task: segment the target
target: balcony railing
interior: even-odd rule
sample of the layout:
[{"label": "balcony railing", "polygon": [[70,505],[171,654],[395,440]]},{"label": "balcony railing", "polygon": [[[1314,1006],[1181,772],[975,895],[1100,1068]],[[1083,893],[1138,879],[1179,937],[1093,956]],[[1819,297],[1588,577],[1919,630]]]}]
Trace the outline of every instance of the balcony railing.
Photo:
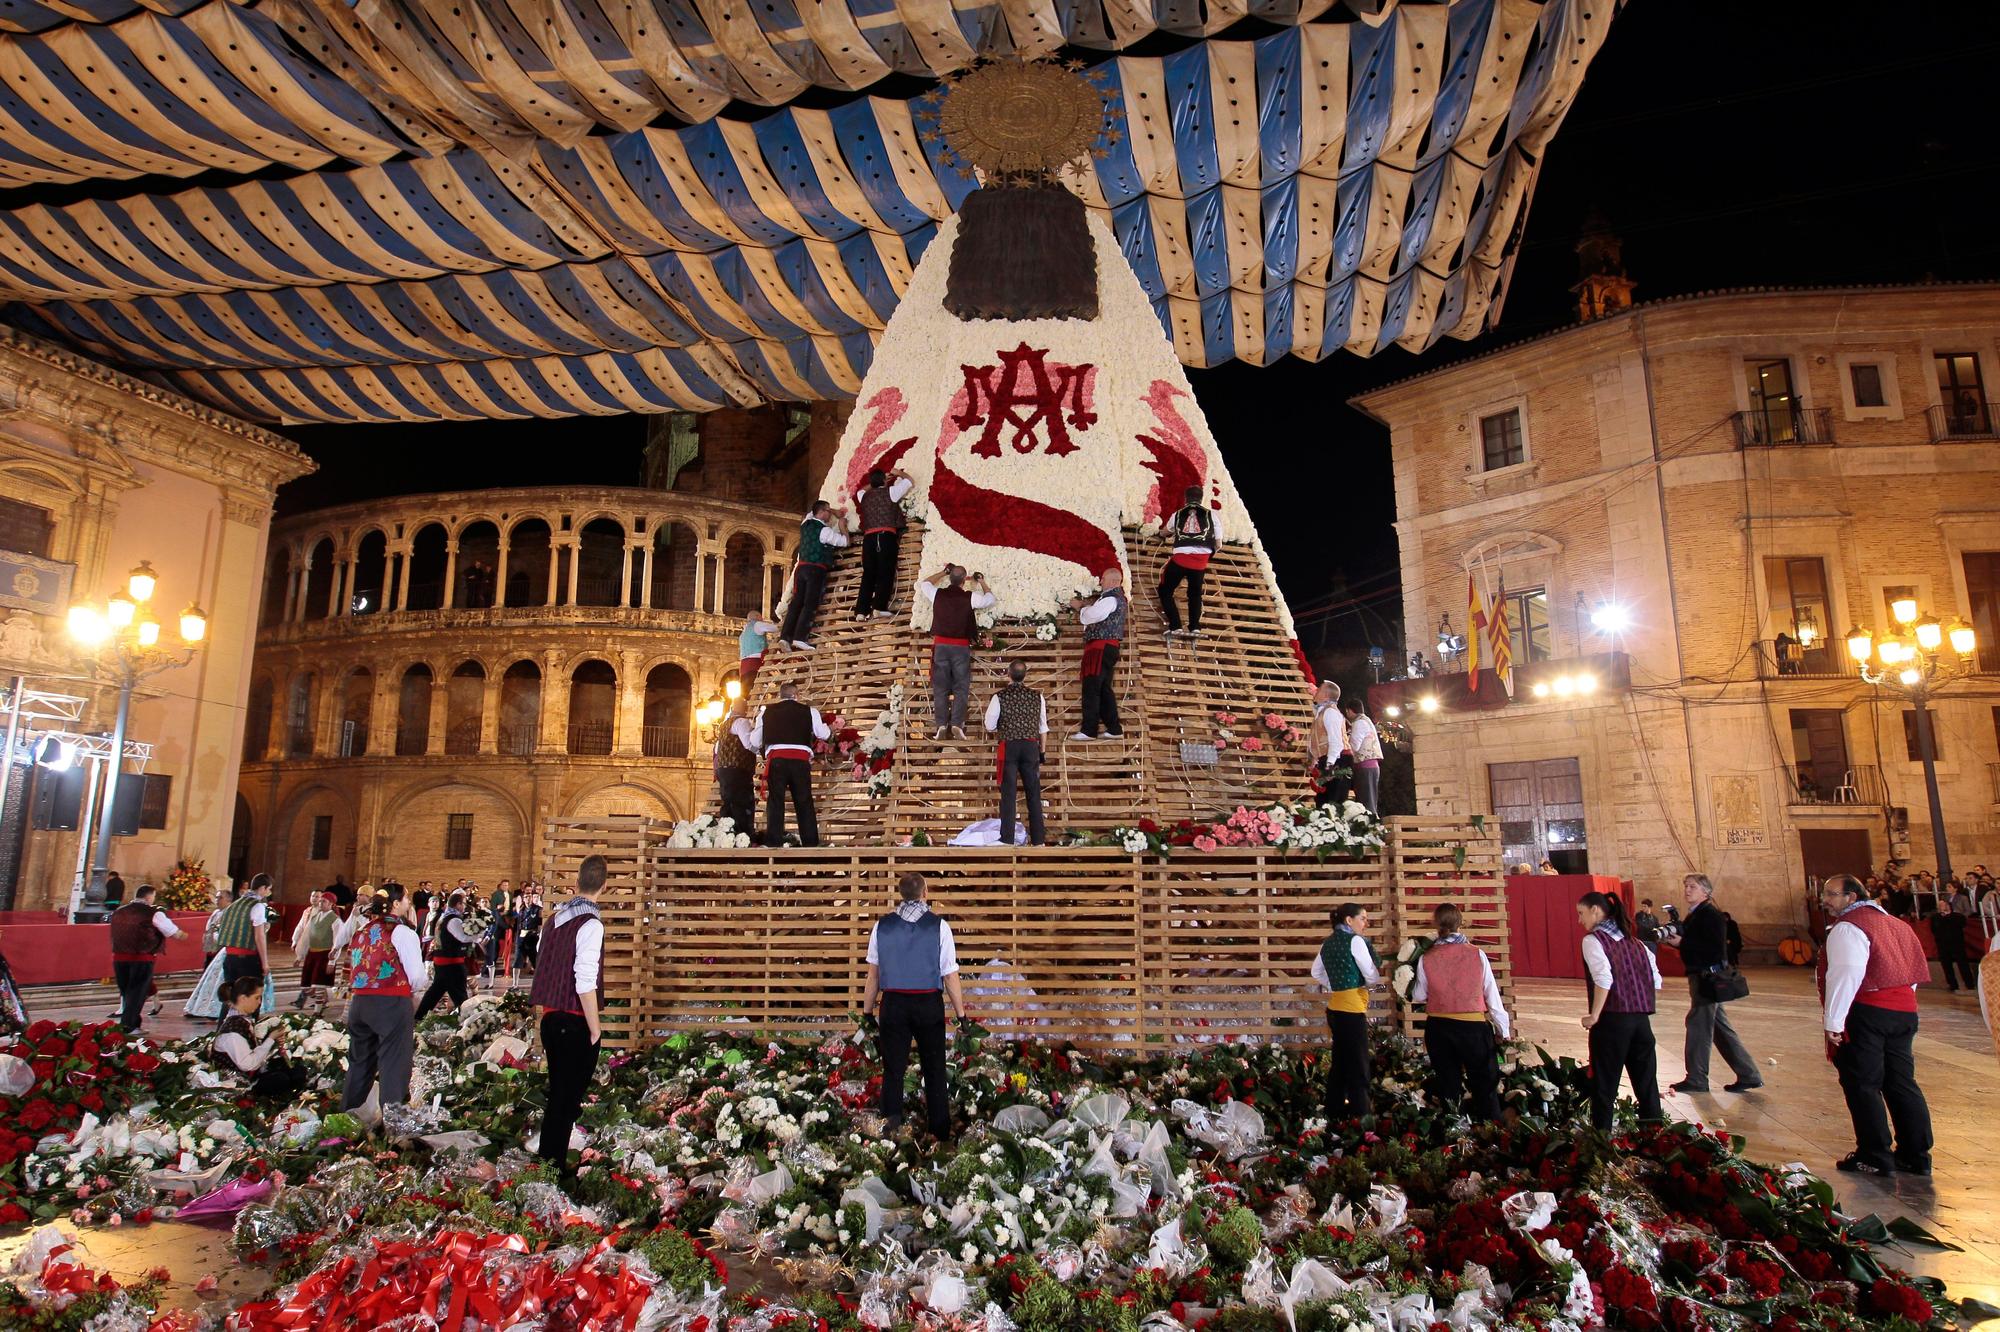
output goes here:
[{"label": "balcony railing", "polygon": [[1883,806],[1887,804],[1886,788],[1878,768],[1868,765],[1839,768],[1831,764],[1800,762],[1791,771],[1795,804],[1822,806]]},{"label": "balcony railing", "polygon": [[689,754],[690,740],[687,728],[679,726],[644,725],[642,729],[642,753],[648,757],[671,758],[686,758]]},{"label": "balcony railing", "polygon": [[498,753],[510,756],[529,756],[535,751],[538,738],[537,728],[531,725],[511,725],[501,724],[498,734]]},{"label": "balcony railing", "polygon": [[1833,443],[1831,412],[1829,408],[1797,408],[1744,411],[1734,414],[1739,448],[1803,445],[1825,445]]},{"label": "balcony railing", "polygon": [[1996,413],[1992,403],[1976,399],[1961,399],[1956,402],[1929,407],[1927,412],[1932,442],[1979,440],[2000,438],[2000,431],[1996,431]]},{"label": "balcony railing", "polygon": [[608,755],[612,753],[613,743],[613,724],[608,721],[573,723],[568,727],[567,751],[574,755]]},{"label": "balcony railing", "polygon": [[1761,640],[1756,645],[1759,679],[1802,678],[1853,678],[1856,674],[1854,663],[1841,642],[1821,639],[1808,646],[1796,641]]},{"label": "balcony railing", "polygon": [[469,755],[478,753],[482,723],[477,717],[462,720],[450,726],[445,737],[445,753],[453,755]]},{"label": "balcony railing", "polygon": [[426,753],[428,741],[428,726],[420,730],[413,728],[399,728],[396,738],[394,751],[397,756],[420,756]]}]

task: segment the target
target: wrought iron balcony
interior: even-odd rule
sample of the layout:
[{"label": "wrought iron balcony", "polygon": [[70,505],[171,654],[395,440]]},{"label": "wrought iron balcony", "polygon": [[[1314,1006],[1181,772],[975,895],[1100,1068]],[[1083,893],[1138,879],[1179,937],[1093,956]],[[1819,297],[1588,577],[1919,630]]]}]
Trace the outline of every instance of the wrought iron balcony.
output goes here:
[{"label": "wrought iron balcony", "polygon": [[606,721],[571,723],[568,729],[567,752],[573,755],[610,755],[613,748],[613,723]]},{"label": "wrought iron balcony", "polygon": [[1791,446],[1796,445],[1828,445],[1834,443],[1830,408],[1794,407],[1744,411],[1735,414],[1738,448]]},{"label": "wrought iron balcony", "polygon": [[1820,679],[1857,677],[1856,667],[1841,641],[1821,638],[1809,645],[1796,641],[1760,640],[1756,645],[1759,678],[1767,680],[1791,678]]},{"label": "wrought iron balcony", "polygon": [[1831,764],[1806,761],[1795,764],[1790,771],[1795,805],[1878,807],[1887,805],[1886,787],[1877,766],[1866,765],[1841,768]]},{"label": "wrought iron balcony", "polygon": [[690,744],[689,731],[683,726],[644,725],[642,729],[642,753],[647,757],[670,758],[685,758],[689,755]]},{"label": "wrought iron balcony", "polygon": [[1953,402],[1930,407],[1927,412],[1932,442],[2000,439],[2000,430],[1996,430],[1996,414],[1993,403],[1974,398],[1960,398]]}]

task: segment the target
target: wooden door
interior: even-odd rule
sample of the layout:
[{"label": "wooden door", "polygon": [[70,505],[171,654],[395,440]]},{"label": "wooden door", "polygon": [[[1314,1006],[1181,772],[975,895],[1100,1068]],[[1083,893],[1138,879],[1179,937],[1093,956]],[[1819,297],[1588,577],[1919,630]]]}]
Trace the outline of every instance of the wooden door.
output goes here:
[{"label": "wooden door", "polygon": [[1583,873],[1588,871],[1587,835],[1579,764],[1575,757],[1489,765],[1489,788],[1495,816],[1500,823],[1504,863],[1508,866],[1525,863],[1533,868],[1550,859],[1564,873]]},{"label": "wooden door", "polygon": [[1820,880],[1837,873],[1848,873],[1864,879],[1872,869],[1872,843],[1869,831],[1864,829],[1799,829],[1799,836],[1805,875],[1808,881]]}]

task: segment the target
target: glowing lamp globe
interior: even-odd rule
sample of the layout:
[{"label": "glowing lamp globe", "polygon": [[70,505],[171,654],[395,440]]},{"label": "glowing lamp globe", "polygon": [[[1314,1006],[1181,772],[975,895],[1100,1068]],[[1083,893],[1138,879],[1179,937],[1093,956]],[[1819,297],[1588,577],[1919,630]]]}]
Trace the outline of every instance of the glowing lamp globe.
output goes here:
[{"label": "glowing lamp globe", "polygon": [[1943,627],[1934,616],[1926,616],[1914,624],[1914,634],[1919,645],[1927,652],[1936,652],[1941,645],[1943,640]]},{"label": "glowing lamp globe", "polygon": [[1858,663],[1866,663],[1873,654],[1873,643],[1872,636],[1866,629],[1854,629],[1846,636],[1846,645],[1851,659]]},{"label": "glowing lamp globe", "polygon": [[1891,614],[1897,623],[1907,626],[1916,620],[1918,615],[1918,604],[1913,596],[1899,596],[1890,603]]},{"label": "glowing lamp globe", "polygon": [[1948,631],[1948,637],[1954,652],[1961,656],[1970,656],[1976,649],[1976,637],[1974,628],[1961,619],[1953,622]]}]

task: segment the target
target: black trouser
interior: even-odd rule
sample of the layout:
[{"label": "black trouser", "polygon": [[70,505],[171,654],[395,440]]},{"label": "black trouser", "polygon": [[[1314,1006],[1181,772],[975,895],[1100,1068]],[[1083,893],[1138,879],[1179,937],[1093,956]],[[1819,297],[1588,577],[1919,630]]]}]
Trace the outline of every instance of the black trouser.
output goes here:
[{"label": "black trouser", "polygon": [[[1976,989],[1977,979],[1969,957],[1963,933],[1935,939],[1937,956],[1943,972],[1943,978],[1949,989],[1955,992],[1962,985],[1968,989]],[[1954,967],[1961,979],[1955,979]]]},{"label": "black trouser", "polygon": [[1471,1089],[1472,1115],[1487,1121],[1498,1121],[1502,1110],[1498,1090],[1500,1072],[1493,1029],[1485,1019],[1476,1021],[1428,1016],[1424,1025],[1424,1039],[1435,1077],[1439,1105],[1456,1110],[1467,1086]]},{"label": "black trouser", "polygon": [[432,957],[432,981],[415,1013],[415,1019],[420,1021],[445,997],[450,997],[454,1002],[455,1011],[466,1005],[468,994],[467,969],[462,961],[454,963]]},{"label": "black trouser", "polygon": [[942,992],[882,994],[878,1042],[883,1070],[880,1109],[885,1118],[898,1119],[904,1115],[904,1086],[912,1039],[916,1045],[922,1072],[928,1129],[936,1136],[945,1136],[950,1130],[950,1108],[946,1083],[946,1030]]},{"label": "black trouser", "polygon": [[859,615],[888,610],[894,593],[899,555],[900,533],[894,530],[863,534],[862,543],[862,572],[856,610]]},{"label": "black trouser", "polygon": [[1046,841],[1040,772],[1043,754],[1039,740],[1031,738],[1005,741],[1000,782],[1000,845],[1013,846],[1016,821],[1016,793],[1018,785],[1026,799],[1029,842],[1038,846]]},{"label": "black trouser", "polygon": [[[1353,789],[1353,767],[1335,769],[1322,760],[1318,770],[1321,786],[1314,803],[1319,806],[1337,806],[1349,798]],[[1338,777],[1337,773],[1346,773]]]},{"label": "black trouser", "polygon": [[755,784],[753,770],[745,768],[721,768],[716,773],[720,815],[733,821],[734,832],[754,834],[754,816]]},{"label": "black trouser", "polygon": [[254,951],[247,955],[227,954],[223,962],[222,978],[224,982],[231,982],[244,977],[262,977],[264,969],[260,956]]},{"label": "black trouser", "polygon": [[526,967],[531,973],[538,959],[539,939],[539,930],[523,931],[518,937],[514,958],[517,970]]},{"label": "black trouser", "polygon": [[1592,1080],[1592,1123],[1598,1130],[1611,1130],[1613,1114],[1621,1074],[1629,1075],[1641,1119],[1655,1121],[1663,1118],[1657,1081],[1656,1048],[1649,1013],[1603,1012],[1589,1032],[1589,1051]]},{"label": "black trouser", "polygon": [[785,802],[788,792],[799,824],[802,846],[818,846],[818,830],[811,786],[811,762],[802,758],[774,757],[767,762],[766,845],[778,846],[783,843],[786,828]]},{"label": "black trouser", "polygon": [[137,1031],[141,1024],[144,1005],[150,994],[155,963],[151,960],[142,962],[120,961],[114,962],[114,975],[121,998],[120,1025],[127,1032]]},{"label": "black trouser", "polygon": [[570,1173],[568,1162],[570,1138],[579,1117],[582,1103],[598,1062],[601,1044],[591,1040],[585,1018],[579,1014],[551,1011],[544,1014],[540,1031],[548,1069],[547,1103],[537,1154],[541,1159],[557,1163],[562,1172]]},{"label": "black trouser", "polygon": [[381,1106],[407,1102],[414,1055],[414,1022],[410,996],[357,993],[349,1000],[346,1019],[350,1037],[348,1066],[341,1110],[351,1110],[364,1103],[379,1074]]},{"label": "black trouser", "polygon": [[[1855,1132],[1857,1156],[1879,1166],[1929,1164],[1933,1141],[1930,1112],[1914,1076],[1913,1039],[1918,1027],[1918,1015],[1855,1002],[1849,1009],[1845,1040],[1837,1050],[1835,1065]],[[1890,1130],[1894,1126],[1893,1153]]]},{"label": "black trouser", "polygon": [[1104,648],[1097,673],[1081,676],[1081,733],[1092,737],[1097,736],[1100,720],[1105,731],[1114,734],[1123,732],[1120,723],[1114,677],[1120,651],[1119,645],[1114,643]]},{"label": "black trouser", "polygon": [[306,1087],[312,1079],[305,1068],[281,1055],[274,1054],[252,1078],[250,1088],[253,1095],[264,1098],[288,1100]]},{"label": "black trouser", "polygon": [[1346,1012],[1329,1009],[1326,1014],[1331,1043],[1325,1095],[1325,1115],[1331,1121],[1369,1114],[1371,1107],[1369,1085],[1371,1070],[1367,1017],[1365,1013]]},{"label": "black trouser", "polygon": [[801,563],[795,569],[791,597],[779,636],[786,641],[810,641],[828,574],[827,567]]},{"label": "black trouser", "polygon": [[1158,589],[1162,615],[1169,630],[1179,630],[1181,626],[1180,616],[1173,594],[1175,587],[1184,581],[1187,585],[1188,627],[1193,631],[1200,627],[1205,570],[1191,569],[1170,560],[1164,570]]}]

